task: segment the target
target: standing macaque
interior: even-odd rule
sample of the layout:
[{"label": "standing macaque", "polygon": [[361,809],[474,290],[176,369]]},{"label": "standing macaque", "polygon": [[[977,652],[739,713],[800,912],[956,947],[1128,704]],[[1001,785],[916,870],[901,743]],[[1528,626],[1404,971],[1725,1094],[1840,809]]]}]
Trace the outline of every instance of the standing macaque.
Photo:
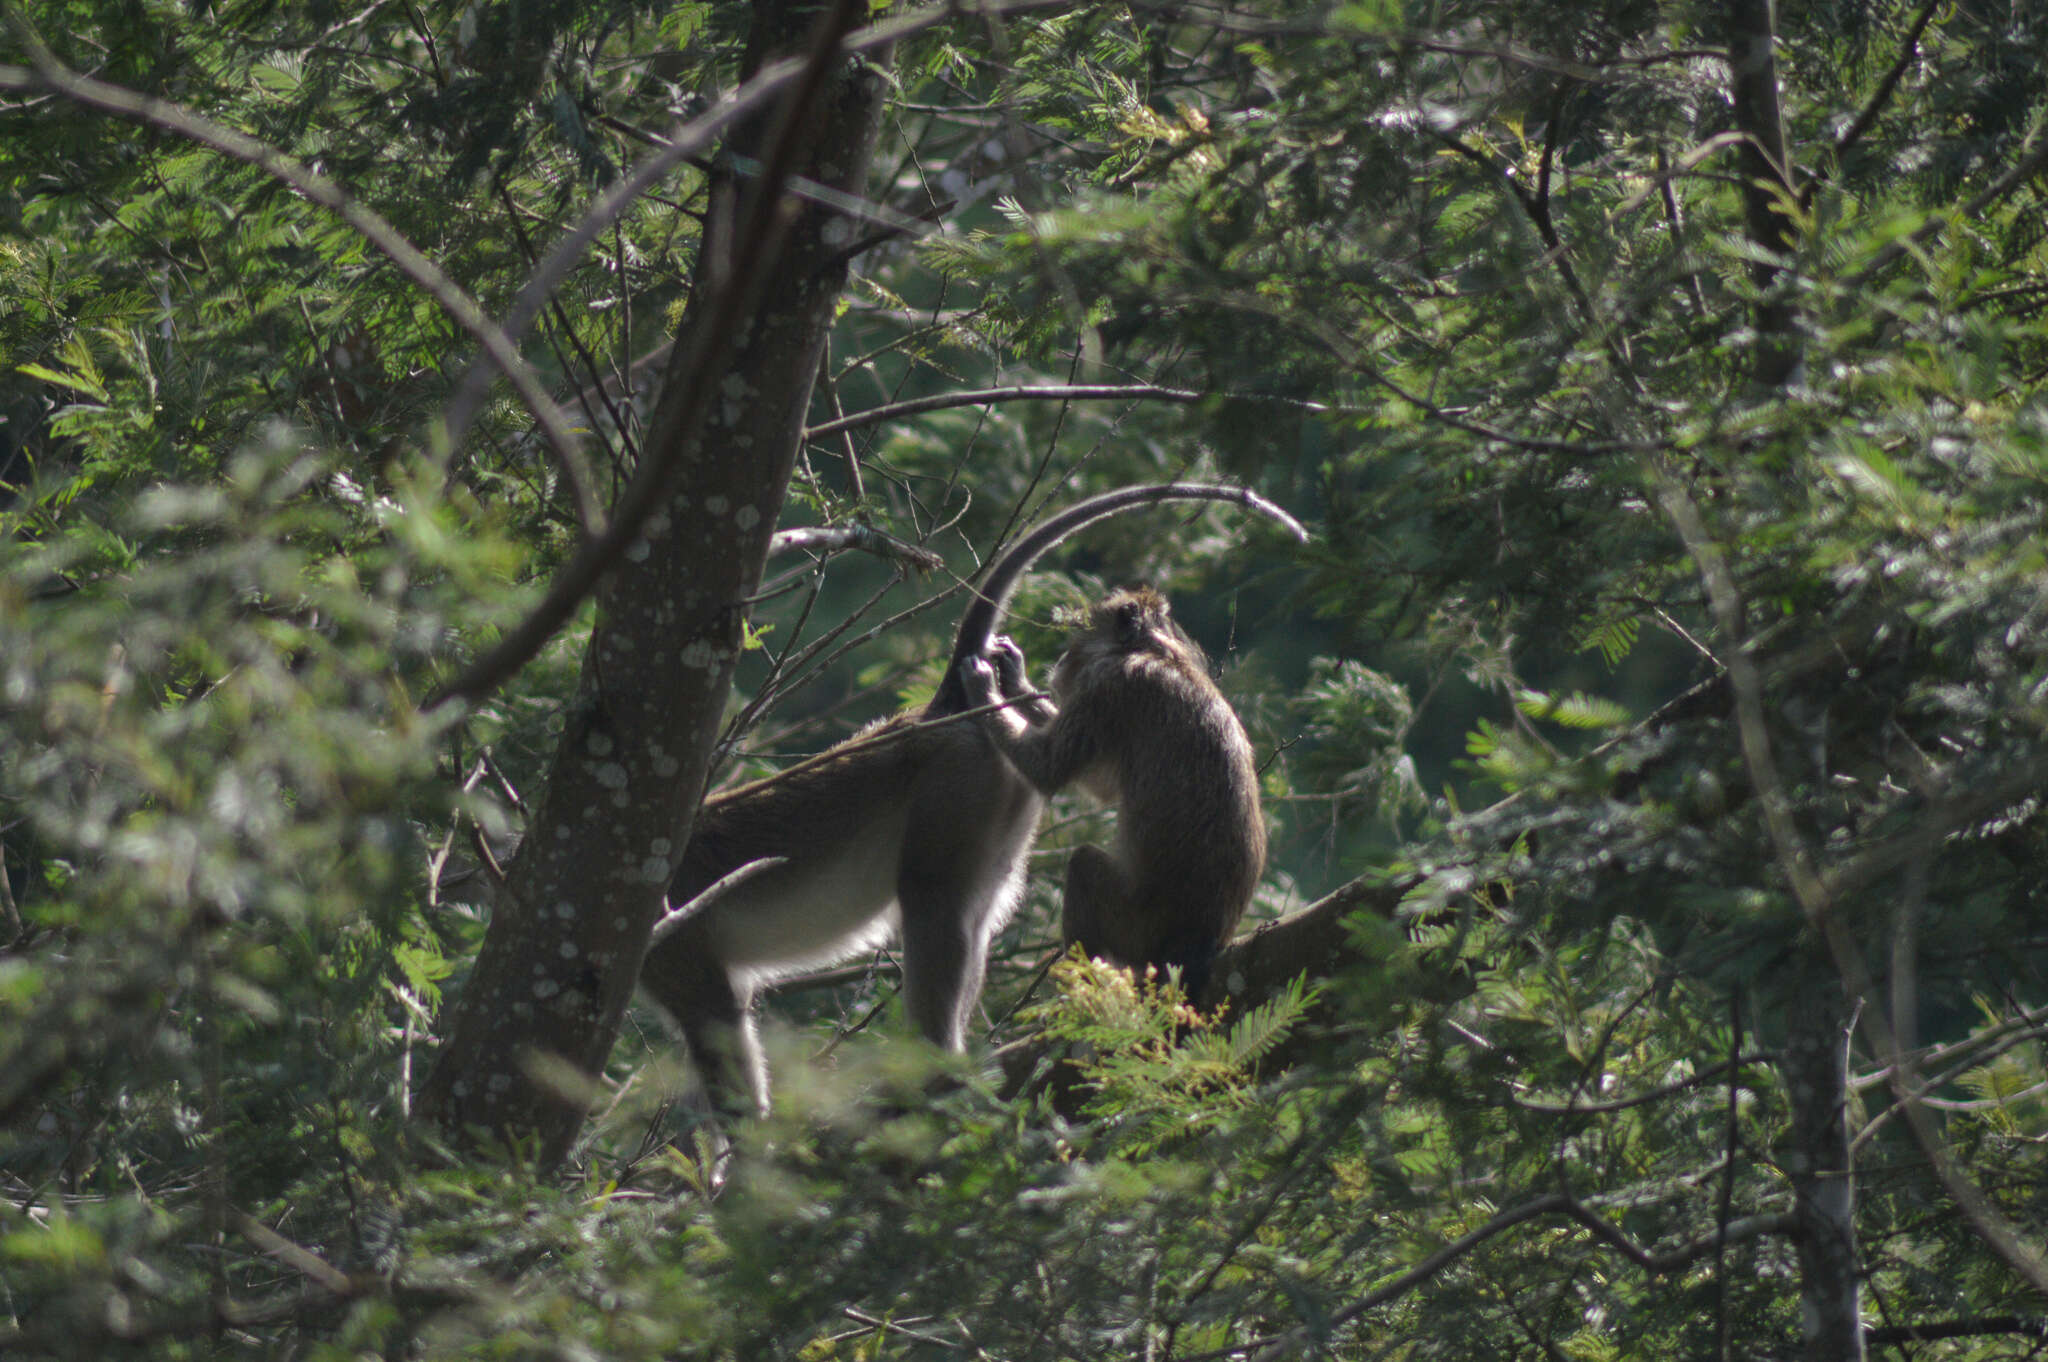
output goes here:
[{"label": "standing macaque", "polygon": [[[1057,713],[1048,723],[1041,709],[1015,722],[986,724],[989,736],[1039,793],[1049,794],[1073,782],[1119,810],[1112,848],[1082,847],[1070,858],[1065,879],[1062,942],[1131,969],[1178,967],[1186,996],[1199,997],[1215,956],[1233,932],[1263,872],[1267,840],[1252,749],[1239,718],[1209,676],[1205,657],[1171,618],[1167,601],[1157,591],[1144,587],[1115,591],[1093,606],[1049,678]],[[1011,682],[988,663],[970,659],[965,665],[970,701],[993,704]]]}]

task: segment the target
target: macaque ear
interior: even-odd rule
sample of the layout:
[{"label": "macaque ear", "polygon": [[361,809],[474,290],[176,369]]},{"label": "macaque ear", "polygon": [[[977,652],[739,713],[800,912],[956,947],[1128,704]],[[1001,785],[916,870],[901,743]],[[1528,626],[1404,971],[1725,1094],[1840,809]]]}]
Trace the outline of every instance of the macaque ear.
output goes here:
[{"label": "macaque ear", "polygon": [[1119,604],[1115,609],[1114,624],[1117,643],[1125,648],[1134,646],[1143,638],[1145,631],[1144,607],[1140,601],[1130,600]]}]

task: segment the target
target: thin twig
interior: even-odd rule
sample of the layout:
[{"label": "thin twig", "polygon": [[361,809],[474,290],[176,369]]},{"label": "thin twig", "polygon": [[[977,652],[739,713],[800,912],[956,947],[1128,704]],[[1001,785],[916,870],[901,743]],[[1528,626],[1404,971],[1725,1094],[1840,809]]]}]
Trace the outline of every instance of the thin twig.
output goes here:
[{"label": "thin twig", "polygon": [[[1425,1258],[1421,1263],[1328,1316],[1320,1331],[1324,1335],[1403,1295],[1499,1234],[1529,1221],[1552,1215],[1567,1216],[1642,1269],[1660,1275],[1673,1273],[1714,1252],[1717,1244],[1791,1232],[1794,1224],[1789,1213],[1746,1217],[1729,1225],[1725,1235],[1711,1235],[1661,1253],[1650,1252],[1627,1237],[1617,1226],[1567,1193],[1548,1193],[1503,1212]],[[1309,1335],[1307,1329],[1296,1330],[1182,1358],[1177,1362],[1209,1362],[1259,1347],[1258,1362],[1276,1362],[1279,1358],[1296,1356]]]},{"label": "thin twig", "polygon": [[[542,304],[574,268],[592,242],[641,195],[688,158],[703,152],[724,129],[764,108],[787,87],[812,79],[816,54],[803,54],[770,62],[707,111],[684,126],[665,145],[612,184],[531,275],[506,313],[502,331],[515,340],[532,324]],[[960,5],[948,3],[910,12],[844,37],[837,49],[850,56],[882,49],[960,15]],[[444,427],[451,446],[462,438],[480,403],[488,372],[474,371],[466,377],[448,406]],[[1059,7],[1067,0],[985,0],[975,6],[977,12],[1009,14]]]},{"label": "thin twig", "polygon": [[[339,185],[275,148],[171,102],[112,85],[71,70],[52,53],[26,19],[11,4],[0,11],[0,16],[31,59],[33,70],[0,64],[0,89],[44,88],[86,107],[154,126],[253,166],[339,217],[392,262],[400,272],[430,295],[507,376],[570,478],[577,466],[574,437],[561,410],[543,388],[535,371],[517,352],[512,335],[492,323],[468,293],[381,216],[346,193]],[[587,489],[572,482],[586,526],[602,521]]]},{"label": "thin twig", "polygon": [[1587,1114],[1604,1114],[1653,1103],[1687,1090],[1711,1082],[1723,1073],[1735,1072],[1748,1065],[1770,1062],[1774,1057],[1765,1053],[1752,1053],[1716,1064],[1689,1077],[1632,1096],[1593,1103],[1544,1103],[1515,1097],[1510,1100],[1519,1109],[1547,1115],[1573,1116]]},{"label": "thin twig", "polygon": [[1913,1060],[1903,1052],[1878,1000],[1861,949],[1835,912],[1836,892],[1828,877],[1821,876],[1793,820],[1791,802],[1778,775],[1764,715],[1761,680],[1743,632],[1743,607],[1723,552],[1708,534],[1696,507],[1673,477],[1659,468],[1659,498],[1698,568],[1724,642],[1724,657],[1736,703],[1737,729],[1745,765],[1762,809],[1769,843],[1809,926],[1823,940],[1849,997],[1860,1000],[1859,1023],[1879,1053],[1891,1059],[1893,1093],[1935,1176],[1981,1241],[2035,1290],[2048,1296],[2048,1264],[2020,1239],[2012,1224],[1956,1166],[1941,1136],[1921,1110],[1921,1093],[1912,1090]]},{"label": "thin twig", "polygon": [[1843,290],[1849,292],[1857,291],[1906,253],[1946,230],[1953,221],[1974,222],[1989,207],[2028,181],[2048,163],[2048,115],[2044,115],[2031,129],[2022,143],[2019,157],[2007,171],[1954,214],[1934,214],[1918,229],[1874,254],[1866,265],[1842,281]]},{"label": "thin twig", "polygon": [[[1889,101],[1900,81],[1918,54],[1919,41],[1932,17],[1945,0],[1926,0],[1902,41],[1899,55],[1850,125],[1834,141],[1832,151],[1837,162],[1862,139]],[[1820,178],[1818,174],[1802,191],[1802,203],[1809,205]]]},{"label": "thin twig", "polygon": [[767,172],[756,183],[736,235],[749,248],[729,267],[693,324],[691,353],[673,357],[688,360],[668,428],[649,439],[654,448],[619,497],[603,535],[585,539],[554,578],[541,601],[495,645],[431,695],[421,708],[429,713],[458,700],[479,701],[523,668],[555,635],[640,534],[655,509],[671,500],[687,462],[680,453],[697,438],[744,325],[766,284],[770,266],[779,258],[789,219],[778,212],[780,180],[788,165],[801,114],[819,93],[834,58],[848,37],[837,20],[820,26],[811,50],[801,59],[806,78],[791,89],[773,133]]}]

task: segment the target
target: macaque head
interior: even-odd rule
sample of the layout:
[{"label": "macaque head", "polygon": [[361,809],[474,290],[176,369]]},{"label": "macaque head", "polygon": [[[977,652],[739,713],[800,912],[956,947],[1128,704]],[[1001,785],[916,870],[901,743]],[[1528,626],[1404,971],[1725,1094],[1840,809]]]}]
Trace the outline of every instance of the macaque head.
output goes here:
[{"label": "macaque head", "polygon": [[1146,584],[1114,590],[1088,608],[1077,620],[1075,631],[1049,677],[1053,695],[1063,702],[1087,685],[1089,672],[1104,664],[1144,653],[1206,673],[1207,663],[1200,649],[1175,623],[1166,597]]}]

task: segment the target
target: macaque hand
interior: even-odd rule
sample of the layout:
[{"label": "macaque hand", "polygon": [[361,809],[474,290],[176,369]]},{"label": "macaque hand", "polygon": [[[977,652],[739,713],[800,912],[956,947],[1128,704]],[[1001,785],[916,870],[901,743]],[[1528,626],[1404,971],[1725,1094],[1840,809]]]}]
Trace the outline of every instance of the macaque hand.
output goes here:
[{"label": "macaque hand", "polygon": [[1008,635],[1000,635],[992,640],[987,656],[994,663],[999,691],[1005,697],[1013,698],[1029,693],[1031,689],[1026,672],[1026,660],[1021,650]]},{"label": "macaque hand", "polygon": [[1003,698],[999,685],[997,668],[985,656],[966,658],[960,664],[960,672],[967,699],[971,707],[980,707],[999,703]]}]

